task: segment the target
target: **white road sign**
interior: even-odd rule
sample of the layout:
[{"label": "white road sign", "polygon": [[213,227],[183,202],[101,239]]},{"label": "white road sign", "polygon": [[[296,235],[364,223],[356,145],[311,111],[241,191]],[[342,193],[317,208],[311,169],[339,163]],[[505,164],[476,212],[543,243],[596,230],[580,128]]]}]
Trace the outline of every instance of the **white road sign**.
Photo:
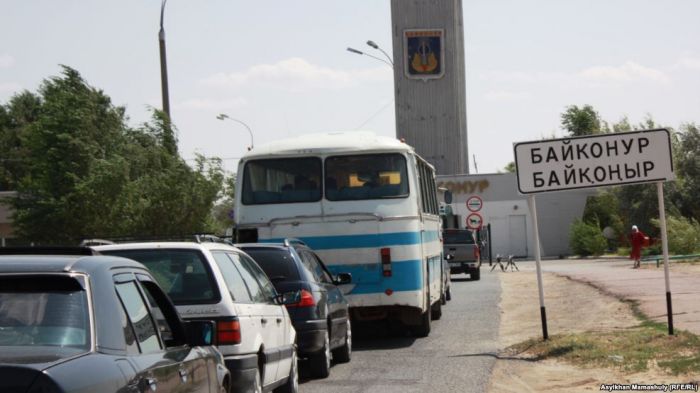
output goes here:
[{"label": "white road sign", "polygon": [[648,182],[666,181],[675,179],[671,153],[670,132],[665,129],[651,130],[546,140],[514,143],[514,149],[518,188],[520,194],[530,194],[542,192]]}]

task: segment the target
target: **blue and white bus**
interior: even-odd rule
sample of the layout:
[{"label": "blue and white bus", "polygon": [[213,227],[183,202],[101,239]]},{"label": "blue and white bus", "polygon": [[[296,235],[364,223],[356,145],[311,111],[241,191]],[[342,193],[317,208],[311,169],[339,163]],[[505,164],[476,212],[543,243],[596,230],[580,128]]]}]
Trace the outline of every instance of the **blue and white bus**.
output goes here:
[{"label": "blue and white bus", "polygon": [[238,167],[235,211],[238,242],[279,242],[286,238],[298,238],[315,250],[333,273],[348,272],[352,274],[352,282],[346,290],[353,318],[360,320],[394,319],[403,322],[418,336],[428,336],[432,319],[439,319],[444,298],[441,229],[438,195],[434,168],[415,153],[414,149],[401,141],[367,132],[351,132],[308,135],[257,146],[242,158]]}]

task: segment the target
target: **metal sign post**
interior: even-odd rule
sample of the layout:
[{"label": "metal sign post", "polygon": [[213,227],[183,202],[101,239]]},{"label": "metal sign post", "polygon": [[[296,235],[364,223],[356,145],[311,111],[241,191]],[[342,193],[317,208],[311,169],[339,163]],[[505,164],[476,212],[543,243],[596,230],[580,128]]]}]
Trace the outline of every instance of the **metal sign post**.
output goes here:
[{"label": "metal sign post", "polygon": [[672,305],[669,274],[669,264],[668,243],[665,212],[663,188],[663,182],[657,182],[657,189],[659,209],[662,244],[662,248],[664,259],[665,286],[666,292],[667,313],[668,327],[669,335],[673,335],[673,322]]},{"label": "metal sign post", "polygon": [[532,216],[532,224],[534,236],[535,248],[534,246],[535,254],[536,267],[539,295],[539,301],[543,335],[544,340],[548,340],[548,335],[546,315],[546,311],[544,302],[543,281],[542,279],[541,264],[540,243],[537,217],[535,196],[532,194],[528,196],[528,200]]}]

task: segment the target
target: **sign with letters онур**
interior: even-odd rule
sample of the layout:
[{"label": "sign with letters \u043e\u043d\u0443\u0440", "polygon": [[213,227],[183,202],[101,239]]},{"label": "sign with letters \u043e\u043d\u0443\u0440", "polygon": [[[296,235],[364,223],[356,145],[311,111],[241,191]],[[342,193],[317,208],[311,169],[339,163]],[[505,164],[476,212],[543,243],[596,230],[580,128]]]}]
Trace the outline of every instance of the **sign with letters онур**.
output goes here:
[{"label": "sign with letters \u043e\u043d\u0443\u0440", "polygon": [[671,153],[670,132],[665,129],[593,135],[588,136],[514,143],[514,151],[518,185],[518,189],[521,194],[530,194],[542,192],[650,182],[666,181],[675,179]]}]

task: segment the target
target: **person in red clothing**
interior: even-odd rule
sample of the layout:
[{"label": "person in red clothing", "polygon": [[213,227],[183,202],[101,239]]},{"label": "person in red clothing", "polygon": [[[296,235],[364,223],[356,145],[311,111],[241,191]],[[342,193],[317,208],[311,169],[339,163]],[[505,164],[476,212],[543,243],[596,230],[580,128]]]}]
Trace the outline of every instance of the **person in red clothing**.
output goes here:
[{"label": "person in red clothing", "polygon": [[634,260],[633,268],[640,268],[641,249],[644,244],[646,235],[638,229],[639,228],[635,225],[632,226],[632,231],[630,235],[630,241],[632,248],[630,258]]}]

